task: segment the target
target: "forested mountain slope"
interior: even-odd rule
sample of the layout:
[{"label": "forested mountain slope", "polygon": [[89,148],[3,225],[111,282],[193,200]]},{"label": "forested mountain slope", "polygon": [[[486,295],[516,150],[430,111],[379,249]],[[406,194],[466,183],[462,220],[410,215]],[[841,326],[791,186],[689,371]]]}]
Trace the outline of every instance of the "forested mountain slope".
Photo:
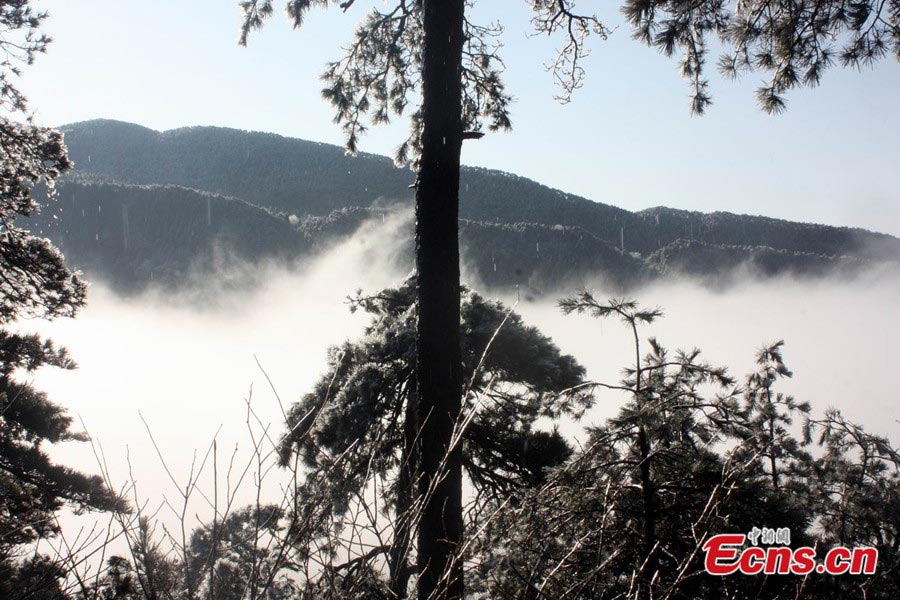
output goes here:
[{"label": "forested mountain slope", "polygon": [[[63,249],[71,261],[91,274],[108,278],[124,289],[137,289],[152,281],[175,285],[216,268],[230,258],[254,261],[265,259],[291,261],[352,233],[364,220],[411,205],[413,173],[395,167],[388,158],[371,155],[346,156],[340,147],[268,134],[213,127],[193,127],[160,132],[129,123],[101,120],[64,125],[65,140],[77,167],[32,227],[42,231]],[[633,212],[552,189],[524,177],[480,168],[464,168],[461,189],[461,235],[466,266],[479,283],[497,286],[525,285],[542,289],[584,283],[588,278],[622,289],[662,276],[685,272],[709,282],[723,281],[741,265],[760,277],[789,273],[799,275],[849,274],[877,262],[900,260],[900,238],[858,229],[825,226],[720,212],[707,214],[659,207]]]}]

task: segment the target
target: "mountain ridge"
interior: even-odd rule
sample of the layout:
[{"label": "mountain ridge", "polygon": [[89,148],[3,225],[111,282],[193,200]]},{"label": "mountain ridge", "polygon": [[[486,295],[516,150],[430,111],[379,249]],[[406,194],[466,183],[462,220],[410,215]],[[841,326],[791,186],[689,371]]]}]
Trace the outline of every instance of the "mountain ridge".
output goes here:
[{"label": "mountain ridge", "polygon": [[[863,232],[898,239],[895,235],[854,226],[824,224],[813,221],[797,221],[753,213],[740,213],[724,210],[718,210],[707,212],[656,205],[637,210],[630,210],[559,189],[516,173],[480,166],[462,165],[463,172],[483,173],[491,176],[523,181],[559,196],[568,201],[583,202],[633,215],[651,216],[661,211],[668,214],[699,216],[727,215],[733,217],[759,219],[815,227],[824,227],[857,232]],[[115,119],[96,118],[88,120],[69,123],[58,126],[61,131],[79,132],[85,128],[98,126],[137,130],[151,137],[165,138],[175,138],[200,132],[216,132],[253,137],[257,136],[326,149],[329,153],[344,156],[345,152],[341,146],[329,143],[293,137],[277,133],[210,125],[191,125],[162,130],[158,130],[138,124]],[[400,173],[405,174],[411,185],[414,179],[414,173],[404,168],[394,167],[392,159],[386,156],[367,152],[360,152],[349,159],[374,159],[393,168]],[[76,165],[79,171],[82,166],[76,161]]]},{"label": "mountain ridge", "polygon": [[[75,170],[60,181],[58,207],[51,204],[37,222],[74,262],[92,274],[114,277],[124,288],[137,288],[167,272],[168,283],[177,284],[198,264],[211,266],[215,249],[231,243],[238,255],[249,260],[286,259],[313,252],[328,241],[352,234],[364,220],[385,212],[388,206],[412,207],[412,171],[397,168],[389,158],[363,153],[349,157],[337,146],[269,133],[205,126],[182,127],[161,132],[128,122],[100,119],[62,126]],[[460,194],[460,234],[465,257],[486,285],[547,288],[599,274],[614,287],[627,288],[681,270],[713,284],[745,262],[761,278],[787,272],[818,277],[833,272],[843,275],[876,262],[900,262],[900,239],[883,233],[721,211],[707,213],[657,206],[631,211],[558,190],[518,175],[480,167],[463,167]]]}]

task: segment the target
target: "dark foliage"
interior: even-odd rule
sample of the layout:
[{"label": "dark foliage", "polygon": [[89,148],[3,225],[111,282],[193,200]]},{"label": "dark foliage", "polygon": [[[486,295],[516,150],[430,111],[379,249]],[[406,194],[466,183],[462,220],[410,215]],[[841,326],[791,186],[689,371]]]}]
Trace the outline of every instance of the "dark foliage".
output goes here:
[{"label": "dark foliage", "polygon": [[15,80],[22,65],[30,64],[38,53],[44,52],[50,39],[39,31],[46,14],[34,11],[26,0],[0,2],[0,48],[4,57],[0,64],[0,103],[8,116],[0,117],[0,305],[0,565],[4,597],[11,598],[23,592],[35,598],[58,598],[60,570],[52,561],[38,556],[17,565],[15,555],[22,545],[57,532],[56,512],[68,504],[77,510],[122,508],[122,502],[102,484],[100,477],[91,477],[52,462],[43,445],[85,438],[71,430],[72,421],[62,408],[21,378],[46,365],[66,369],[75,367],[65,351],[36,336],[19,333],[10,326],[25,317],[49,318],[73,316],[84,303],[85,284],[65,266],[61,253],[46,239],[35,237],[21,227],[21,220],[34,216],[40,209],[31,192],[38,182],[52,190],[56,179],[71,167],[60,133],[34,125],[28,115],[24,96],[17,89]]},{"label": "dark foliage", "polygon": [[[887,440],[867,433],[832,409],[820,420],[810,419],[810,406],[776,390],[780,379],[793,376],[782,359],[782,341],[765,347],[757,354],[757,369],[738,387],[725,370],[701,362],[699,351],[669,353],[651,337],[649,351],[642,357],[637,325],[657,319],[659,311],[640,311],[635,303],[613,300],[602,304],[586,293],[560,303],[564,311],[620,317],[634,333],[636,361],[620,384],[592,383],[594,389],[624,392],[629,398],[617,416],[589,430],[589,441],[566,465],[554,471],[542,485],[492,523],[484,541],[475,583],[492,598],[665,598],[794,599],[893,598],[900,590],[897,574],[897,504],[899,500],[900,457]],[[711,535],[726,532],[748,533],[753,527],[789,528],[791,547],[816,546],[820,557],[833,545],[874,546],[880,552],[875,576],[709,576],[704,570],[702,545]]]},{"label": "dark foliage", "polygon": [[[403,545],[408,514],[415,501],[414,488],[418,430],[415,414],[411,411],[415,390],[415,279],[408,279],[402,286],[370,296],[357,295],[351,302],[351,308],[365,311],[373,317],[362,339],[331,348],[328,367],[311,393],[289,409],[289,430],[282,443],[282,462],[290,465],[298,455],[311,472],[300,498],[328,496],[327,504],[336,515],[343,515],[365,492],[374,477],[387,481],[380,489],[394,522],[394,546]],[[538,419],[580,413],[588,404],[588,396],[571,389],[581,382],[585,370],[570,356],[561,354],[553,342],[500,303],[487,300],[472,291],[464,290],[460,325],[463,359],[463,374],[467,392],[464,403],[463,466],[478,494],[486,500],[515,495],[542,482],[547,469],[562,464],[573,450],[556,431],[537,427]],[[392,564],[392,576],[400,580],[404,565]],[[395,561],[406,563],[406,548]]]},{"label": "dark foliage", "polygon": [[[129,541],[129,549],[130,559],[115,555],[108,558],[103,570],[98,570],[89,586],[82,576],[81,581],[67,597],[73,600],[168,600],[176,598],[194,598],[193,590],[185,580],[192,582],[186,575],[187,570],[167,552],[162,550],[160,542],[154,539],[155,524],[143,517],[138,519],[133,536]],[[190,594],[184,595],[185,590],[192,590]]]},{"label": "dark foliage", "polygon": [[676,0],[626,0],[623,10],[635,38],[671,56],[677,52],[682,53],[681,74],[692,83],[692,111],[702,113],[711,102],[705,71],[710,43],[720,42],[726,50],[717,63],[718,70],[731,78],[750,71],[761,71],[769,76],[769,80],[757,90],[757,98],[762,109],[771,113],[781,113],[786,107],[785,92],[798,87],[814,87],[818,85],[825,70],[836,63],[844,67],[863,68],[889,56],[900,58],[900,4],[895,0],[852,0],[814,0],[803,2],[792,0],[755,0],[735,3],[711,0],[686,5]]},{"label": "dark foliage", "polygon": [[290,561],[274,561],[270,548],[273,544],[272,537],[280,532],[283,526],[283,510],[273,505],[244,507],[227,515],[224,520],[198,528],[191,535],[187,576],[191,581],[190,589],[197,590],[199,594],[219,600],[242,600],[246,598],[255,598],[261,600],[286,600],[291,597],[292,585],[285,578],[291,567]]}]

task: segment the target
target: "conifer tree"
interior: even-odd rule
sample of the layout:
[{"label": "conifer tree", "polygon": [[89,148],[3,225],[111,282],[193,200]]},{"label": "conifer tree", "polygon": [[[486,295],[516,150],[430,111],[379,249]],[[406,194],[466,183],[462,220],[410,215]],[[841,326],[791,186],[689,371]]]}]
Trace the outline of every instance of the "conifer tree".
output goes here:
[{"label": "conifer tree", "polygon": [[71,370],[75,365],[64,350],[37,336],[19,333],[10,326],[23,317],[51,318],[73,316],[85,301],[85,284],[65,266],[62,255],[47,240],[33,236],[21,222],[39,210],[31,191],[40,183],[51,189],[57,177],[71,168],[60,133],[37,126],[30,117],[25,98],[15,85],[22,66],[32,63],[36,55],[45,51],[50,39],[39,30],[47,13],[33,11],[27,0],[0,1],[0,48],[4,52],[0,65],[0,207],[0,570],[6,569],[8,577],[0,577],[0,597],[15,598],[10,570],[15,568],[12,563],[18,546],[57,532],[55,513],[67,503],[78,509],[122,509],[122,502],[102,484],[101,478],[89,476],[50,461],[43,444],[86,439],[72,429],[72,420],[62,408],[21,378],[46,365]]},{"label": "conifer tree", "polygon": [[192,580],[191,589],[197,590],[199,596],[214,598],[218,600],[242,600],[246,598],[258,598],[262,600],[287,600],[292,597],[292,587],[283,575],[292,568],[290,561],[273,560],[272,539],[283,527],[283,509],[274,505],[244,507],[229,514],[220,522],[199,527],[191,535],[188,567],[186,576]]},{"label": "conifer tree", "polygon": [[[618,300],[600,302],[587,292],[560,302],[565,312],[584,312],[597,317],[618,316],[634,334],[634,360],[620,383],[586,382],[579,387],[628,394],[618,415],[588,429],[588,442],[568,462],[548,475],[544,484],[530,491],[515,506],[505,506],[480,543],[476,584],[488,597],[533,599],[554,598],[726,598],[741,600],[753,598],[839,600],[850,597],[894,599],[900,590],[897,574],[900,495],[900,454],[887,439],[869,433],[830,408],[821,419],[813,419],[810,406],[778,391],[778,382],[792,375],[782,356],[783,341],[766,345],[757,354],[757,368],[738,387],[725,370],[701,362],[699,350],[670,354],[652,337],[643,356],[637,325],[650,323],[660,316],[659,310],[641,310],[634,302]],[[704,571],[702,546],[711,535],[730,532],[747,534],[758,527],[789,530],[788,545],[816,547],[819,558],[834,546],[871,546],[879,550],[876,573],[864,576],[712,576]]]},{"label": "conifer tree", "polygon": [[[535,490],[517,506],[505,511],[483,545],[487,550],[479,569],[491,597],[528,598],[733,598],[772,597],[795,584],[784,578],[747,582],[732,590],[730,579],[703,575],[700,547],[708,535],[725,531],[746,531],[762,522],[793,529],[799,537],[808,525],[805,514],[784,493],[765,484],[771,480],[762,466],[769,455],[780,455],[789,435],[771,438],[760,432],[755,411],[746,408],[741,398],[761,395],[759,386],[741,390],[725,369],[701,361],[699,349],[671,353],[652,337],[644,354],[639,327],[652,323],[663,314],[659,309],[642,310],[634,301],[614,299],[602,303],[587,292],[560,302],[563,312],[621,319],[633,337],[633,360],[620,383],[585,382],[581,388],[628,394],[618,415],[588,429],[588,441],[573,459],[550,475],[546,484]],[[760,353],[760,370],[747,378],[751,382],[766,382],[766,389],[774,395],[771,368],[786,373],[778,344]],[[752,441],[745,445],[732,445],[736,430]]]},{"label": "conifer tree", "polygon": [[[399,163],[411,162],[416,170],[416,265],[419,274],[417,297],[420,307],[417,336],[418,414],[427,444],[423,447],[420,484],[427,508],[419,529],[420,597],[462,598],[463,590],[461,565],[449,572],[462,535],[461,497],[462,467],[460,449],[452,446],[453,430],[460,416],[463,379],[457,327],[459,317],[458,189],[462,141],[482,136],[485,122],[489,130],[510,128],[509,96],[503,87],[497,40],[501,28],[481,26],[467,19],[468,0],[395,0],[374,8],[358,27],[344,57],[325,67],[323,97],[332,104],[346,135],[347,150],[355,153],[360,135],[372,124],[388,122],[392,115],[410,114],[411,134],[395,155]],[[798,86],[816,86],[823,71],[837,61],[844,66],[869,65],[890,53],[900,58],[900,0],[789,0],[734,2],[707,0],[686,4],[677,0],[624,0],[622,10],[635,38],[668,54],[682,53],[681,72],[692,84],[691,111],[701,114],[712,101],[705,75],[710,37],[719,40],[729,51],[718,61],[719,70],[732,76],[755,69],[771,74],[769,81],[756,94],[763,110],[776,113],[785,109],[784,93]],[[582,84],[586,39],[591,33],[604,38],[611,30],[594,15],[577,13],[575,0],[531,0],[535,32],[560,35],[564,42],[551,70],[562,88],[561,99],[566,100]],[[240,0],[243,17],[240,44],[246,44],[250,31],[260,27],[274,11],[273,0]],[[286,0],[287,14],[298,29],[311,8],[336,4],[346,12],[357,0]]]},{"label": "conifer tree", "polygon": [[793,435],[790,428],[798,424],[794,420],[801,419],[804,427],[808,426],[811,408],[809,402],[797,402],[792,396],[776,391],[776,384],[782,379],[792,377],[792,373],[784,363],[782,352],[783,339],[760,349],[756,357],[757,371],[748,376],[745,382],[743,396],[743,418],[731,434],[741,440],[741,452],[747,455],[758,455],[761,462],[760,468],[769,482],[762,482],[765,487],[777,492],[783,487],[796,487],[797,472],[801,465],[808,464],[811,458],[804,447],[808,444]]},{"label": "conifer tree", "polygon": [[873,434],[848,419],[836,409],[828,408],[822,418],[810,420],[807,431],[818,447],[815,459],[805,465],[802,474],[802,499],[807,503],[817,525],[816,534],[824,550],[836,546],[869,546],[878,549],[877,571],[869,576],[819,578],[809,585],[809,597],[839,598],[860,597],[888,600],[900,596],[900,450],[885,437]]},{"label": "conifer tree", "polygon": [[[159,541],[154,540],[155,524],[146,517],[138,517],[133,538],[128,540],[128,558],[116,555],[111,556],[106,562],[105,569],[97,572],[92,585],[81,588],[81,595],[76,597],[94,600],[167,600],[173,598],[194,598],[198,596],[188,584],[189,575],[183,564],[167,552]],[[192,590],[186,594],[184,590]]]},{"label": "conifer tree", "polygon": [[[375,479],[385,482],[375,486],[381,497],[376,503],[388,506],[392,532],[390,543],[368,557],[369,563],[385,558],[393,597],[405,597],[410,568],[411,521],[416,519],[416,462],[420,460],[421,432],[414,411],[417,380],[414,342],[418,312],[415,300],[415,276],[396,288],[386,289],[373,296],[356,295],[350,306],[373,317],[362,338],[330,349],[328,367],[309,394],[291,408],[288,415],[288,433],[282,441],[282,463],[291,464],[297,455],[312,472],[299,494],[301,499],[326,496],[332,512],[340,518],[349,513],[351,503],[365,494]],[[553,342],[504,306],[463,287],[461,333],[464,377],[468,384],[464,402],[467,423],[460,446],[464,470],[473,485],[478,504],[502,501],[542,482],[547,469],[562,464],[572,452],[570,446],[557,431],[538,428],[537,419],[579,414],[589,405],[589,394],[571,389],[581,383],[585,370],[570,356],[562,354]]]}]

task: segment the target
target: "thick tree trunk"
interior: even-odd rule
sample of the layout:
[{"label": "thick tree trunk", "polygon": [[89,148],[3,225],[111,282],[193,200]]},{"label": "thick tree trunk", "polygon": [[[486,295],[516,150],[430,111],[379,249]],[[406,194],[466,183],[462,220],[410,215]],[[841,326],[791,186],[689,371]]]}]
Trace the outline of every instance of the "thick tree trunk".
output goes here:
[{"label": "thick tree trunk", "polygon": [[452,561],[462,537],[462,461],[460,446],[449,452],[453,430],[461,409],[462,380],[459,323],[460,298],[458,231],[458,197],[462,135],[461,112],[462,103],[461,60],[465,0],[423,0],[424,49],[422,75],[423,105],[422,149],[416,192],[416,249],[418,317],[417,341],[418,419],[421,430],[421,469],[418,492],[425,500],[417,537],[419,573],[418,596],[420,600],[461,599],[463,594],[462,565]]}]

